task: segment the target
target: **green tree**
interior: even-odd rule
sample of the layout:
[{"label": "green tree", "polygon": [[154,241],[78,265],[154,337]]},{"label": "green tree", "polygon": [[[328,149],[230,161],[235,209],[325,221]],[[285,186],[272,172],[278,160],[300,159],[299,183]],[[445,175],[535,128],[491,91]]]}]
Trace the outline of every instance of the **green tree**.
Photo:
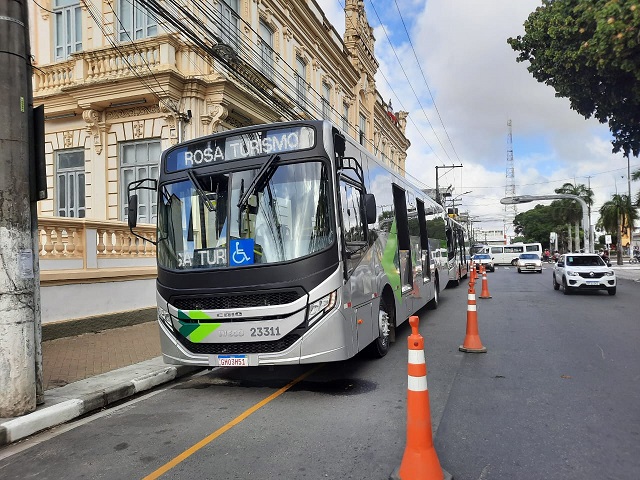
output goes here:
[{"label": "green tree", "polygon": [[637,0],[542,0],[542,5],[532,12],[524,23],[525,35],[507,39],[507,43],[518,53],[517,62],[529,62],[528,70],[535,79],[553,87],[558,97],[565,97],[569,99],[571,107],[586,118],[594,116],[602,123],[607,123],[613,136],[613,153],[622,151],[627,158],[631,154],[637,157],[640,151],[640,8]]},{"label": "green tree", "polygon": [[623,230],[634,224],[638,217],[637,211],[632,204],[628,195],[614,194],[610,200],[604,203],[600,209],[600,217],[598,222],[604,229],[608,233],[615,233],[617,237],[617,243],[616,247],[617,255],[617,261],[618,265],[622,265],[622,245],[621,239]]},{"label": "green tree", "polygon": [[[640,168],[632,173],[631,179],[634,181],[640,180]],[[634,202],[636,207],[640,207],[640,191],[638,191],[635,198],[635,202]]]},{"label": "green tree", "polygon": [[528,243],[539,242],[545,246],[549,245],[550,232],[555,231],[556,227],[556,223],[553,218],[552,211],[552,207],[538,204],[533,209],[517,214],[514,220],[514,232],[521,237]]}]

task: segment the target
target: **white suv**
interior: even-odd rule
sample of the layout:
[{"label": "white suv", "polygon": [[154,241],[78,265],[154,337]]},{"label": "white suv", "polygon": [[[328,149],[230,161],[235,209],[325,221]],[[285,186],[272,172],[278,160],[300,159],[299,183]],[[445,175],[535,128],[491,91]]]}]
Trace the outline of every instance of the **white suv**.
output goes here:
[{"label": "white suv", "polygon": [[575,290],[606,290],[611,295],[615,295],[617,282],[615,272],[610,268],[606,264],[599,255],[595,254],[579,253],[569,253],[561,256],[555,265],[553,273],[553,289],[558,290],[562,284],[565,296]]}]

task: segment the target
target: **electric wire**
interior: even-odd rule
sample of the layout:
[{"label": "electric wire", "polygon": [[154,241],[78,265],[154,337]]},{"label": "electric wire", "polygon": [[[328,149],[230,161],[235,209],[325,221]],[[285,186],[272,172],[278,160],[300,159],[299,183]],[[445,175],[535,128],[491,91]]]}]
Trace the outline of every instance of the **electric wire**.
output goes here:
[{"label": "electric wire", "polygon": [[460,159],[453,143],[451,139],[444,123],[439,110],[428,83],[426,79],[426,76],[419,60],[412,41],[397,2],[397,0],[394,0],[399,16],[413,52],[416,59],[416,62],[420,70],[422,77],[439,119],[445,133],[453,151],[457,159],[462,163]]},{"label": "electric wire", "polygon": [[[99,9],[97,15],[94,10],[97,9],[92,0],[82,0],[89,14],[103,34],[113,49],[117,51],[121,60],[125,63],[127,67],[138,79],[145,88],[156,97],[159,102],[163,102],[159,94],[151,87],[138,71],[131,63],[127,54],[121,50],[120,45],[114,40],[115,34],[115,29],[109,33],[104,23],[99,18],[101,15]],[[167,95],[163,88],[160,85],[163,95]],[[173,111],[174,109],[172,105],[166,105]]]},{"label": "electric wire", "polygon": [[442,148],[445,154],[450,161],[453,161],[450,156],[439,137],[433,125],[430,120],[422,103],[412,84],[393,44],[382,21],[372,0],[370,0],[370,3],[386,38],[391,49],[405,78],[419,105],[425,117],[439,144]]}]

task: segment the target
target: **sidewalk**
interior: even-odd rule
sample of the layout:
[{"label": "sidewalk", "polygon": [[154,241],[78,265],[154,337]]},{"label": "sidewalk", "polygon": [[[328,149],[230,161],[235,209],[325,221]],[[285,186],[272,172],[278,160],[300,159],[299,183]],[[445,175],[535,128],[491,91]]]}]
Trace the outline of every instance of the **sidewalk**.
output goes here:
[{"label": "sidewalk", "polygon": [[198,367],[165,365],[161,356],[158,330],[155,308],[43,325],[43,385],[45,392],[45,402],[32,413],[16,418],[0,418],[0,447],[24,438],[45,429],[67,422],[90,412],[188,374],[198,371]]},{"label": "sidewalk", "polygon": [[630,280],[637,282],[640,282],[640,264],[629,264],[627,259],[625,257],[623,265],[617,265],[615,259],[611,262],[611,268],[615,271],[618,278]]}]

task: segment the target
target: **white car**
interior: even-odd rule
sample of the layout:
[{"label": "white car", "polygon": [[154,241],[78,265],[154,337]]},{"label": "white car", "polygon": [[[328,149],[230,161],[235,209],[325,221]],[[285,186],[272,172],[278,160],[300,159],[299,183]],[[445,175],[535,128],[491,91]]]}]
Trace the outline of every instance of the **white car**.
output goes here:
[{"label": "white car", "polygon": [[487,271],[495,272],[495,268],[494,264],[493,259],[489,254],[478,253],[473,255],[471,259],[475,264],[480,264],[484,265]]},{"label": "white car", "polygon": [[519,255],[517,260],[516,265],[518,273],[522,273],[526,271],[533,272],[542,273],[542,262],[540,256],[536,253],[523,253]]},{"label": "white car", "polygon": [[558,290],[562,284],[565,296],[575,290],[606,290],[609,295],[615,295],[616,291],[617,281],[615,273],[602,259],[599,255],[595,254],[581,253],[569,253],[561,256],[555,266],[553,273],[553,289]]}]

